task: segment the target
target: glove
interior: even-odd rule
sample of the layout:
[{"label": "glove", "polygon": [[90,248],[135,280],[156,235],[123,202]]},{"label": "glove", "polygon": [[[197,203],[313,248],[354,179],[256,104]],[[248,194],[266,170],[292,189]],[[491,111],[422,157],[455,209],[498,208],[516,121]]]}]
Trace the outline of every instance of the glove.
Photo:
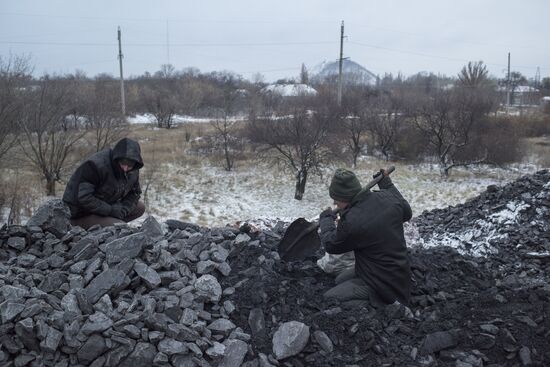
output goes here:
[{"label": "glove", "polygon": [[373,175],[373,179],[374,179],[380,176],[381,175],[383,175],[385,171],[383,170],[385,169],[380,169],[377,173]]},{"label": "glove", "polygon": [[320,218],[331,217],[335,219],[337,217],[332,209],[333,208],[328,207],[328,208],[324,210],[324,211],[320,213]]},{"label": "glove", "polygon": [[128,214],[128,209],[121,204],[120,203],[116,203],[111,206],[111,211],[110,216],[115,217],[113,218],[121,219],[125,218]]},{"label": "glove", "polygon": [[380,169],[373,177],[374,179],[379,178],[378,185],[381,189],[387,188],[392,185],[392,182],[390,177],[388,173],[387,175],[385,169]]}]

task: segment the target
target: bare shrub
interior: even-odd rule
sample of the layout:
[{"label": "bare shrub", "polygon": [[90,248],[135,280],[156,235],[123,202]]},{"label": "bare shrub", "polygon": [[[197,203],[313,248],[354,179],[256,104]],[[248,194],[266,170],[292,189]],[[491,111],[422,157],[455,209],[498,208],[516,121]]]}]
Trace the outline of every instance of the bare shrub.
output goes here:
[{"label": "bare shrub", "polygon": [[259,151],[263,159],[290,170],[295,175],[295,192],[294,196],[296,200],[302,200],[309,174],[314,172],[321,173],[320,167],[329,160],[329,155],[323,145],[325,139],[328,134],[328,127],[331,121],[326,113],[319,111],[312,113],[306,108],[295,108],[279,117],[259,118],[255,116],[250,117],[248,129],[250,139],[254,142],[259,143],[265,148]]},{"label": "bare shrub", "polygon": [[521,143],[523,136],[518,133],[517,127],[515,122],[509,119],[491,119],[487,118],[480,121],[473,132],[471,138],[471,142],[468,146],[456,152],[455,157],[456,161],[470,162],[475,160],[479,157],[485,157],[484,163],[490,163],[500,165],[516,162],[519,162],[522,158],[522,154]]}]

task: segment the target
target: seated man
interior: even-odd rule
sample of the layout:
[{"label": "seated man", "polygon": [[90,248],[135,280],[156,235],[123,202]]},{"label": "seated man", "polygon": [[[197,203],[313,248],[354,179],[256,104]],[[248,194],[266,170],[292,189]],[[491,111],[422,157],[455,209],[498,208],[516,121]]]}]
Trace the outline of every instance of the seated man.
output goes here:
[{"label": "seated man", "polygon": [[335,280],[337,284],[323,295],[327,298],[336,298],[342,301],[361,300],[369,300],[375,305],[382,303],[390,304],[397,301],[404,305],[408,304],[410,296],[411,274],[404,235],[403,223],[411,219],[412,215],[411,207],[393,184],[390,178],[382,169],[379,174],[385,175],[378,184],[381,191],[362,190],[360,183],[354,173],[345,169],[337,169],[329,187],[329,193],[340,212],[340,218],[337,222],[335,213],[330,207],[320,214],[321,241],[327,253],[339,254],[354,250],[355,266],[340,273]]},{"label": "seated man", "polygon": [[71,224],[87,229],[96,224],[107,226],[131,221],[143,215],[145,208],[143,202],[139,201],[141,191],[139,181],[139,170],[143,165],[139,143],[129,138],[122,138],[113,149],[108,149],[95,153],[83,162],[75,171],[67,184],[62,200],[69,206],[71,213]]}]

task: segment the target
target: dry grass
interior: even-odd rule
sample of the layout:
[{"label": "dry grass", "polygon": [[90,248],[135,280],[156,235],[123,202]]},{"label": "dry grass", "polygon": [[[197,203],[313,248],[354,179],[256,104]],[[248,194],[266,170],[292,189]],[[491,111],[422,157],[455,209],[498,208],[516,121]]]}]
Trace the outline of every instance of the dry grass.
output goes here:
[{"label": "dry grass", "polygon": [[[219,182],[208,182],[208,177],[190,179],[191,171],[201,172],[206,166],[222,167],[219,157],[188,153],[193,140],[212,132],[212,126],[204,123],[178,125],[171,129],[158,129],[148,125],[133,125],[129,127],[128,137],[139,140],[145,165],[141,173],[141,182],[144,193],[144,200],[154,203],[161,203],[164,199],[178,204],[182,197],[171,197],[182,192],[201,193],[203,188],[212,187],[232,196],[241,197],[247,193],[237,192],[234,180],[239,180],[238,187],[246,186],[248,178],[247,174],[237,176],[227,175],[227,180],[221,188]],[[45,199],[45,183],[35,169],[24,163],[19,152],[15,151],[2,158],[0,173],[0,222],[7,219],[7,208],[13,207],[18,214],[16,218],[28,218],[36,207]],[[179,219],[184,220],[197,219],[206,223],[213,216],[226,214],[213,212],[208,197],[199,194],[194,196],[189,206],[179,211]],[[525,139],[524,146],[529,162],[544,167],[550,167],[550,137]],[[415,186],[424,186],[426,179],[425,175],[430,175],[429,181],[436,182],[440,178],[438,169],[418,172],[413,165],[406,168],[401,166],[394,176],[408,176],[413,177],[409,191],[414,192],[421,189]],[[254,152],[247,151],[236,165],[238,171],[256,170],[263,172],[258,166]],[[80,160],[84,159],[90,152],[90,146],[81,145],[68,161],[75,162],[67,167],[64,180],[68,179]],[[358,172],[369,173],[375,170],[378,163],[368,160],[358,166]],[[475,174],[470,172],[455,171],[448,180],[461,180]],[[168,210],[162,205],[152,205],[151,212],[161,216]],[[61,196],[64,190],[64,184],[60,182],[57,186],[57,197]],[[270,186],[271,182],[255,183],[261,186]],[[415,185],[416,180],[422,181],[422,185]],[[273,179],[281,180],[280,173]],[[437,200],[436,194],[431,200]],[[266,175],[265,180],[272,176]],[[368,180],[368,175],[363,179]]]},{"label": "dry grass", "polygon": [[525,140],[523,145],[523,149],[528,160],[533,163],[540,166],[545,167],[550,167],[550,136],[543,136],[545,137],[530,138]]}]

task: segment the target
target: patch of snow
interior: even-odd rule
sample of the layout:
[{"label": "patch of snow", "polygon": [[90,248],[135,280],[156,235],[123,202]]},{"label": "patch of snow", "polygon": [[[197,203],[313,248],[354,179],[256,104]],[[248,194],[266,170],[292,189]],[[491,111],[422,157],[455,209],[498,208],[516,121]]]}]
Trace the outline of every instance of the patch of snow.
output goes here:
[{"label": "patch of snow", "polygon": [[313,88],[305,84],[272,84],[265,87],[260,90],[264,93],[270,92],[276,94],[286,97],[292,97],[306,95],[317,95],[318,92]]},{"label": "patch of snow", "polygon": [[[174,124],[193,123],[209,123],[217,120],[215,118],[207,117],[196,117],[184,115],[174,115],[173,120]],[[156,119],[153,115],[149,113],[139,114],[127,118],[128,124],[156,124]],[[243,121],[247,119],[245,117],[237,116],[233,116],[227,119],[233,121]]]}]

